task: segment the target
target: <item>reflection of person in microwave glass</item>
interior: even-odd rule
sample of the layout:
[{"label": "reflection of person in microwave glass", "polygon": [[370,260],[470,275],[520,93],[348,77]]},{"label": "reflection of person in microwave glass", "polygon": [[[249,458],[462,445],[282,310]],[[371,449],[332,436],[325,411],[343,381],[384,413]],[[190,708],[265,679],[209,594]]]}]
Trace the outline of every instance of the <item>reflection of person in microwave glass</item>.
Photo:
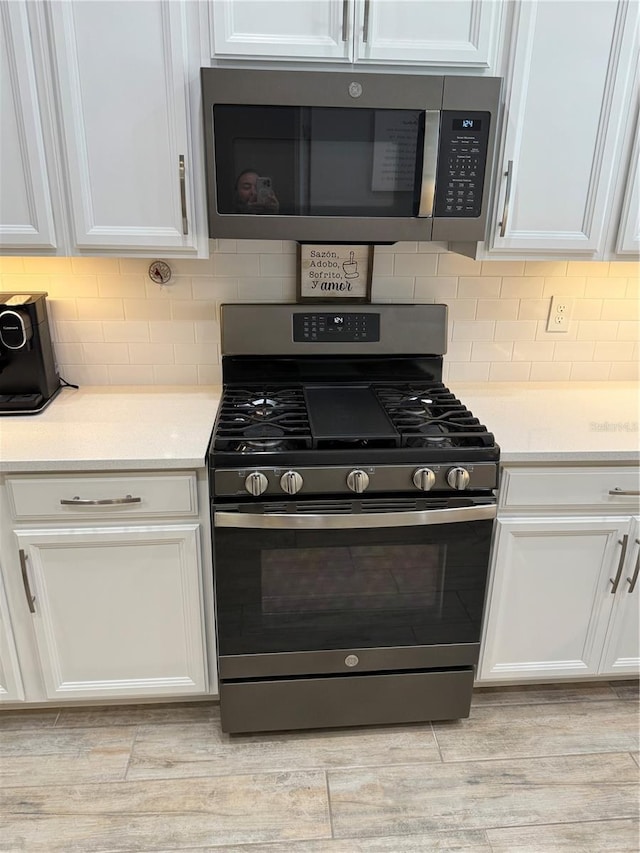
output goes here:
[{"label": "reflection of person in microwave glass", "polygon": [[277,214],[279,210],[279,202],[273,190],[270,177],[261,177],[254,169],[246,169],[240,173],[236,180],[234,191],[234,212],[239,213],[264,214]]}]

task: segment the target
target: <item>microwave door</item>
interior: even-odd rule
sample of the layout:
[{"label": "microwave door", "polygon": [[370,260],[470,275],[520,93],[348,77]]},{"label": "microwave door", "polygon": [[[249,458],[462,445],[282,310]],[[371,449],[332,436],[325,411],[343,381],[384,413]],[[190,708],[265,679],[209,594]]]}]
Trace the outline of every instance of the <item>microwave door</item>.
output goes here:
[{"label": "microwave door", "polygon": [[418,189],[419,193],[418,218],[429,218],[434,216],[436,178],[438,162],[438,151],[440,132],[440,120],[441,112],[437,110],[425,110],[423,114],[424,124],[424,131],[421,162],[421,172],[418,179]]}]

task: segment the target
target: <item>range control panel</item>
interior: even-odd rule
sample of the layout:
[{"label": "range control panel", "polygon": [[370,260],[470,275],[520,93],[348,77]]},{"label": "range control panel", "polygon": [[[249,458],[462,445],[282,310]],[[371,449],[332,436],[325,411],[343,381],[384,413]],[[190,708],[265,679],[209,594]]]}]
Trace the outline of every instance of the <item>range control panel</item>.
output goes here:
[{"label": "range control panel", "polygon": [[485,176],[490,122],[490,112],[473,112],[443,111],[441,117],[438,169],[436,183],[435,216],[472,218],[481,216],[482,196]]},{"label": "range control panel", "polygon": [[293,342],[330,342],[341,343],[376,342],[380,340],[380,315],[376,313],[308,313],[293,313]]}]

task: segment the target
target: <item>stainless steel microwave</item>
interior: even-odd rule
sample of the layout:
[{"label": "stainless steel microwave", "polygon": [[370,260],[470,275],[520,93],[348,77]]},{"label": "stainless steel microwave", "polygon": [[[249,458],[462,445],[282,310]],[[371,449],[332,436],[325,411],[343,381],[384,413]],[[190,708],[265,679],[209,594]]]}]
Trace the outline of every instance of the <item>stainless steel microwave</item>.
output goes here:
[{"label": "stainless steel microwave", "polygon": [[500,78],[335,71],[271,71],[223,68],[201,68],[205,138],[209,235],[218,238],[279,239],[313,242],[475,241],[484,239],[501,84]]}]

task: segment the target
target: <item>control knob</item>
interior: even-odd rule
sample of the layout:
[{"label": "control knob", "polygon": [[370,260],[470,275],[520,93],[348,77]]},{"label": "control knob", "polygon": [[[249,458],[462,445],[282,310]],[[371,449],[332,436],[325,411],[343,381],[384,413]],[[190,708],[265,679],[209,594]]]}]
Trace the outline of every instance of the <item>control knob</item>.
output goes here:
[{"label": "control knob", "polygon": [[291,495],[298,493],[301,489],[304,481],[301,475],[297,471],[290,470],[283,474],[280,480],[280,485],[283,491]]},{"label": "control knob", "polygon": [[347,475],[347,484],[350,490],[356,493],[363,493],[367,488],[369,484],[369,476],[365,471],[358,469],[354,469]]},{"label": "control knob", "polygon": [[245,480],[245,487],[247,492],[252,495],[257,497],[265,492],[268,486],[268,482],[267,478],[263,473],[255,471],[249,474]]},{"label": "control knob", "polygon": [[469,483],[470,476],[467,470],[461,467],[453,467],[447,473],[446,478],[450,487],[457,490],[462,491],[466,489]]},{"label": "control knob", "polygon": [[413,475],[413,482],[416,487],[417,488],[422,491],[427,491],[431,490],[435,482],[435,474],[430,468],[418,468]]}]

